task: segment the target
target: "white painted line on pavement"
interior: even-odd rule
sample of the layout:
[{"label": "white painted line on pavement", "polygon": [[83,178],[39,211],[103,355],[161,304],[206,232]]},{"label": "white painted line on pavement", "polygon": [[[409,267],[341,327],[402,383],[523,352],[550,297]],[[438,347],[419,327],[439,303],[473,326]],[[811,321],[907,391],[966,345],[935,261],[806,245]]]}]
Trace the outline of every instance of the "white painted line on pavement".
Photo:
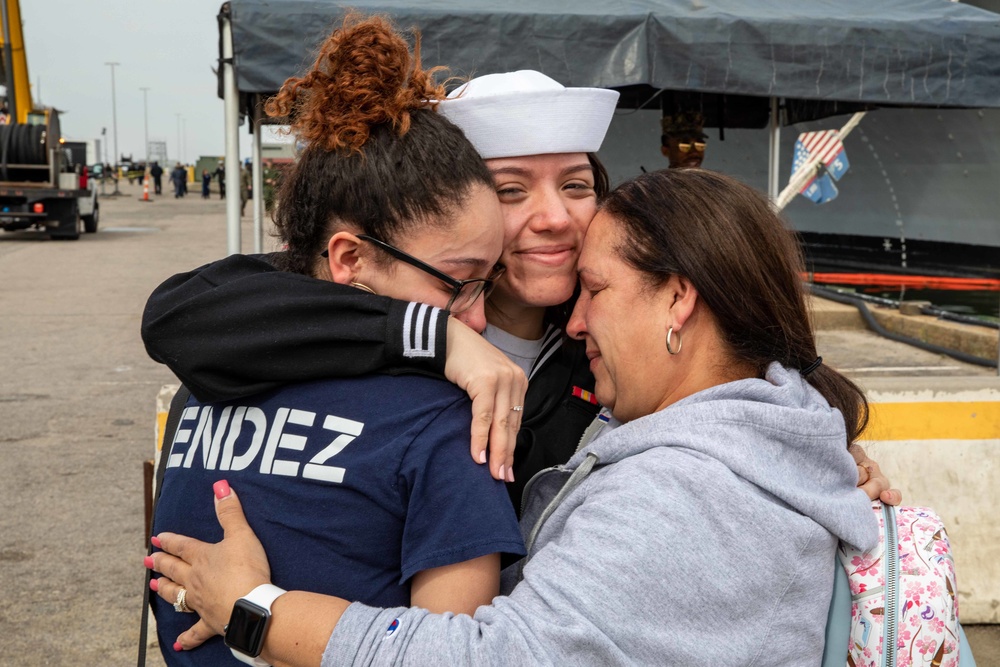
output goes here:
[{"label": "white painted line on pavement", "polygon": [[862,373],[865,372],[892,372],[915,371],[923,372],[932,371],[952,371],[961,369],[961,366],[905,366],[887,367],[878,366],[876,367],[842,368],[836,369],[842,372]]}]

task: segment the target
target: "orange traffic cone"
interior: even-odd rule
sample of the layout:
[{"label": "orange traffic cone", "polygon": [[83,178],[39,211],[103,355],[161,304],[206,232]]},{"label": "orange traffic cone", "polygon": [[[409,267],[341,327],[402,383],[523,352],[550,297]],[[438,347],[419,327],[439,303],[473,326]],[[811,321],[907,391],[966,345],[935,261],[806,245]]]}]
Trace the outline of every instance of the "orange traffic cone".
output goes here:
[{"label": "orange traffic cone", "polygon": [[149,175],[145,175],[143,182],[143,195],[140,201],[147,202],[154,201],[149,198]]}]

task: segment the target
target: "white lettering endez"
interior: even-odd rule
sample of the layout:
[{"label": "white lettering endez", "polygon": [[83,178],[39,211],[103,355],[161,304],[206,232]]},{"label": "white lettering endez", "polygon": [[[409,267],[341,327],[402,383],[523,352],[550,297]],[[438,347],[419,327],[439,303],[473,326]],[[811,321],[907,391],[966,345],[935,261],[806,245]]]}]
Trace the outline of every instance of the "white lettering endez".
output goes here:
[{"label": "white lettering endez", "polygon": [[[187,407],[183,412],[169,455],[167,467],[191,468],[198,456],[201,467],[207,470],[238,471],[248,469],[259,457],[261,474],[296,476],[326,482],[342,483],[347,469],[327,464],[363,432],[364,423],[332,415],[325,415],[323,429],[336,433],[336,437],[300,468],[301,463],[292,452],[307,452],[308,437],[301,433],[313,427],[317,415],[313,412],[280,406],[269,425],[267,416],[261,408],[244,406],[223,408],[217,418],[214,406]],[[235,450],[238,441],[247,447],[242,453]]]}]

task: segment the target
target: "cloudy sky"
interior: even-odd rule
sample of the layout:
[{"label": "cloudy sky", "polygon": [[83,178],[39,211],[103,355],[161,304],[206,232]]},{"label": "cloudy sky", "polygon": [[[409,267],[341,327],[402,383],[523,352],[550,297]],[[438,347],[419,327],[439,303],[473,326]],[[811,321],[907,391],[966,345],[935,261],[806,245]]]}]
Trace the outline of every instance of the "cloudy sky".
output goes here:
[{"label": "cloudy sky", "polygon": [[[102,128],[107,128],[109,158],[113,153],[111,70],[105,62],[119,62],[115,75],[119,152],[143,158],[143,87],[148,87],[149,140],[167,141],[170,159],[178,158],[178,113],[181,129],[180,147],[185,160],[192,163],[200,154],[216,155],[224,152],[223,109],[212,70],[217,58],[217,16],[222,0],[150,0],[143,2],[119,0],[20,0],[30,80],[35,100],[62,110],[63,136],[75,140],[100,138]],[[248,155],[249,144],[245,124],[241,129],[241,156]]]}]

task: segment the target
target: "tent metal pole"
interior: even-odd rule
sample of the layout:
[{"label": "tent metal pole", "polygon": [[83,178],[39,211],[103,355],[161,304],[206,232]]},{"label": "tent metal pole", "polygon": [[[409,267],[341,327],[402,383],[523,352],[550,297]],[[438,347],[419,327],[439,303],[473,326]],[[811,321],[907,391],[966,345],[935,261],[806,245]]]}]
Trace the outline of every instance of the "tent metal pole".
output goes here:
[{"label": "tent metal pole", "polygon": [[231,20],[227,17],[222,18],[222,55],[225,132],[225,178],[228,184],[226,199],[227,241],[227,251],[229,255],[238,254],[242,251],[241,240],[240,215],[240,166],[238,133],[239,129],[239,104],[233,64],[233,44]]},{"label": "tent metal pole", "polygon": [[780,181],[779,173],[780,163],[780,133],[779,100],[775,97],[770,97],[770,121],[769,152],[768,187],[768,195],[772,202],[776,201],[779,193],[778,189]]},{"label": "tent metal pole", "polygon": [[262,139],[261,134],[262,127],[260,109],[260,96],[255,96],[254,103],[252,145],[252,199],[253,221],[253,251],[257,254],[262,253],[263,235],[263,180],[261,146]]}]

